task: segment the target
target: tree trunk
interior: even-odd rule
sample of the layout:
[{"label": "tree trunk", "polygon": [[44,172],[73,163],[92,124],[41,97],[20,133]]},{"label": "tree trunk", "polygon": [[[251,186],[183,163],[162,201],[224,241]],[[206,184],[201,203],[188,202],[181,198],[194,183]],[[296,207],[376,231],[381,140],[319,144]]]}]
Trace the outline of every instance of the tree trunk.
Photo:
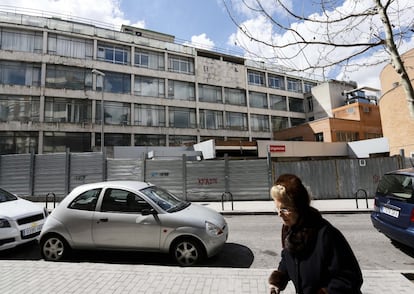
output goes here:
[{"label": "tree trunk", "polygon": [[391,63],[395,70],[401,78],[401,84],[403,88],[406,95],[407,104],[411,118],[414,119],[414,90],[407,72],[405,68],[400,55],[394,41],[390,21],[386,12],[386,8],[382,5],[380,0],[375,0],[376,6],[382,22],[384,26],[386,38],[385,41],[385,45],[389,51],[391,59]]}]

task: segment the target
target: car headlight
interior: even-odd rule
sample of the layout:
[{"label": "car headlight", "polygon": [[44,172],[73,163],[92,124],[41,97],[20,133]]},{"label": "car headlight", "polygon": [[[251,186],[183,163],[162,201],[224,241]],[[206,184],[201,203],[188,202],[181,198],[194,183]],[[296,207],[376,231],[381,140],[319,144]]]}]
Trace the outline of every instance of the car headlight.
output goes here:
[{"label": "car headlight", "polygon": [[221,228],[214,224],[208,221],[206,221],[205,224],[207,233],[213,236],[218,236],[222,234],[223,234],[223,230]]},{"label": "car headlight", "polygon": [[0,228],[2,228],[11,227],[9,221],[6,219],[1,219],[0,217]]}]

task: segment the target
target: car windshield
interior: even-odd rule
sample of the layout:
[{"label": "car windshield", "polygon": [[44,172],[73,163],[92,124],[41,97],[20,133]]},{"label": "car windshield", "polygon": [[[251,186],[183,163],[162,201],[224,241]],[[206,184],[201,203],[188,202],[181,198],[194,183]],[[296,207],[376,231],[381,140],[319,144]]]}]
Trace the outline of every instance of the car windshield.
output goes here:
[{"label": "car windshield", "polygon": [[13,201],[19,199],[16,196],[0,188],[0,203],[1,203],[9,201]]},{"label": "car windshield", "polygon": [[154,186],[152,186],[141,190],[141,192],[151,199],[154,202],[163,209],[168,212],[173,212],[181,210],[187,207],[191,203],[181,200],[177,197],[171,193],[161,188]]},{"label": "car windshield", "polygon": [[377,192],[386,195],[392,195],[395,197],[410,200],[413,196],[413,186],[412,179],[409,175],[391,174],[387,174],[382,177],[378,185]]}]

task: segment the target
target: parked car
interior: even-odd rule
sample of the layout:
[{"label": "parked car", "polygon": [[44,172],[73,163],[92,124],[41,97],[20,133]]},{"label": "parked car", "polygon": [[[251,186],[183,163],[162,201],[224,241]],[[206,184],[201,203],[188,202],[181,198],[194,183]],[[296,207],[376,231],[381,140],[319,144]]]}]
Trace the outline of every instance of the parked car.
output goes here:
[{"label": "parked car", "polygon": [[42,227],[47,216],[47,210],[40,205],[21,198],[1,188],[0,189],[0,250],[10,249],[18,245],[38,239]]},{"label": "parked car", "polygon": [[72,249],[151,251],[170,253],[180,266],[189,266],[194,265],[204,257],[210,257],[218,253],[225,243],[228,237],[228,226],[223,216],[215,211],[200,205],[181,200],[168,191],[149,183],[134,181],[108,181],[78,186],[69,193],[50,214],[42,230],[40,238],[40,250],[44,259],[50,261],[58,261],[66,258]]},{"label": "parked car", "polygon": [[413,185],[414,175],[414,168],[410,168],[386,173],[381,179],[376,190],[374,205],[374,210],[371,214],[371,219],[374,227],[389,238],[410,247],[414,248],[414,189]]}]

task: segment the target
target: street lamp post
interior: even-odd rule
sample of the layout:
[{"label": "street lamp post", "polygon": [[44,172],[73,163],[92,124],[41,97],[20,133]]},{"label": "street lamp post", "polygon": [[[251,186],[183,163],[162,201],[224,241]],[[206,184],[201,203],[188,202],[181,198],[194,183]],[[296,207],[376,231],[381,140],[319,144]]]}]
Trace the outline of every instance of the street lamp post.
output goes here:
[{"label": "street lamp post", "polygon": [[102,80],[101,97],[101,140],[100,144],[101,148],[101,152],[104,152],[104,96],[105,78],[105,73],[102,72],[96,69],[92,69],[92,73],[97,76],[101,76]]}]

